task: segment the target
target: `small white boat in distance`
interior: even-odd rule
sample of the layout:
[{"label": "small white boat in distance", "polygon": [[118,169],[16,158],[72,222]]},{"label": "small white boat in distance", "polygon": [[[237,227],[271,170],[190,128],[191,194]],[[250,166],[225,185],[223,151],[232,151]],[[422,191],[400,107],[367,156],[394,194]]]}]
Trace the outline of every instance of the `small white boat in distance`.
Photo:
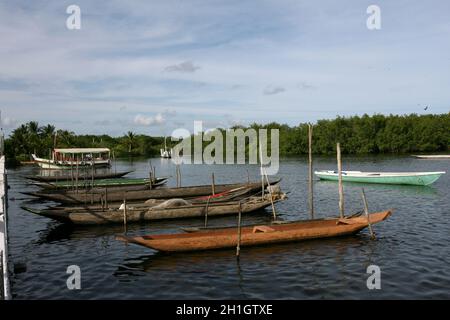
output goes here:
[{"label": "small white boat in distance", "polygon": [[86,166],[105,167],[109,167],[111,163],[110,156],[110,149],[106,148],[67,148],[65,149],[54,149],[52,152],[51,159],[40,158],[33,154],[32,155],[34,162],[44,169],[57,170],[66,169],[70,169],[77,166],[83,167]]},{"label": "small white boat in distance", "polygon": [[[350,182],[370,183],[391,184],[414,185],[429,185],[436,181],[442,175],[446,173],[445,171],[439,172],[372,172],[350,171],[342,171],[342,180]],[[323,170],[321,171],[315,171],[315,175],[319,177],[322,180],[338,181],[338,171],[331,171]]]},{"label": "small white boat in distance", "polygon": [[164,139],[164,149],[160,149],[160,153],[162,158],[165,158],[170,159],[172,156],[172,149],[168,150],[167,148],[166,141],[166,136]]},{"label": "small white boat in distance", "polygon": [[411,155],[414,157],[420,159],[437,160],[446,159],[450,160],[450,155]]}]

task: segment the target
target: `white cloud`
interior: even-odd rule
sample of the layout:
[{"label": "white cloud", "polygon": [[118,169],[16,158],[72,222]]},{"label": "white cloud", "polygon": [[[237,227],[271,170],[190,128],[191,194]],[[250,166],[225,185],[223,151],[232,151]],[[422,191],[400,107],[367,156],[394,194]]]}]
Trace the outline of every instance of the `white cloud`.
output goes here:
[{"label": "white cloud", "polygon": [[193,64],[193,62],[189,61],[185,61],[183,62],[178,64],[167,66],[164,71],[171,72],[192,73],[200,69],[200,67]]},{"label": "white cloud", "polygon": [[277,87],[269,86],[265,88],[263,92],[266,95],[274,95],[286,91],[286,89],[282,87]]},{"label": "white cloud", "polygon": [[136,115],[134,119],[134,124],[142,126],[162,125],[163,124],[164,124],[166,120],[163,114],[162,113],[158,113],[153,117],[147,117],[141,114]]}]

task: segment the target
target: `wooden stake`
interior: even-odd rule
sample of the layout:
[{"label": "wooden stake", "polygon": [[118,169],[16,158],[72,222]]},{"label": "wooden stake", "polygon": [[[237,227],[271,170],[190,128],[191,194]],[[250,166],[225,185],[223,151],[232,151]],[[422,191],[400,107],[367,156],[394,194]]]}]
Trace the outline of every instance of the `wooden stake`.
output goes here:
[{"label": "wooden stake", "polygon": [[215,176],[213,172],[212,175],[212,195],[215,195]]},{"label": "wooden stake", "polygon": [[106,209],[109,209],[108,198],[108,188],[106,185],[105,190],[105,195]]},{"label": "wooden stake", "polygon": [[77,154],[76,165],[76,192],[78,195],[78,191],[79,177],[79,157]]},{"label": "wooden stake", "polygon": [[370,217],[369,212],[367,200],[365,194],[364,188],[362,188],[361,192],[364,205],[364,210],[366,217],[367,215],[367,220],[370,233],[372,241],[373,240],[375,239],[375,235],[373,231],[372,225],[370,221]]},{"label": "wooden stake", "polygon": [[74,173],[73,168],[72,157],[70,163],[71,171],[70,169],[71,175],[71,184],[72,190],[73,190],[75,186],[74,185],[75,180],[74,177]]},{"label": "wooden stake", "polygon": [[176,174],[177,188],[181,187],[179,185],[179,166],[177,163],[176,168]]},{"label": "wooden stake", "polygon": [[209,207],[210,197],[208,197],[206,205],[205,216],[205,221],[204,225],[205,229],[207,227],[208,217],[208,211]]},{"label": "wooden stake", "polygon": [[261,199],[264,200],[264,179],[263,166],[262,155],[262,151],[261,144],[259,144],[259,149],[260,167],[261,180],[262,186],[262,195]]},{"label": "wooden stake", "polygon": [[124,203],[123,201],[124,205],[124,232],[127,233],[127,200],[126,191],[124,197]]},{"label": "wooden stake", "polygon": [[153,184],[157,183],[156,182],[156,170],[154,166],[153,168]]},{"label": "wooden stake", "polygon": [[314,219],[314,206],[313,185],[313,169],[312,148],[312,141],[313,127],[310,123],[308,126],[308,133],[309,153],[309,207],[310,211],[311,219]]},{"label": "wooden stake", "polygon": [[339,208],[340,218],[344,218],[344,195],[342,177],[342,167],[341,154],[340,143],[337,143],[337,156],[338,170],[338,174],[339,202]]},{"label": "wooden stake", "polygon": [[48,166],[49,172],[49,176],[51,175],[50,172],[51,166],[50,168],[51,164],[52,152],[51,148],[49,151],[49,159]]},{"label": "wooden stake", "polygon": [[238,215],[238,238],[236,250],[236,255],[238,259],[240,255],[241,233],[241,203],[239,200]]},{"label": "wooden stake", "polygon": [[152,185],[153,181],[152,177],[152,173],[150,170],[149,175],[149,189],[152,190]]},{"label": "wooden stake", "polygon": [[115,152],[113,149],[113,155],[114,169],[115,173],[117,173],[117,168],[115,156]]},{"label": "wooden stake", "polygon": [[266,180],[266,181],[268,185],[269,195],[270,197],[274,220],[278,219],[277,218],[277,217],[274,205],[273,199],[273,195],[271,190],[271,186],[266,172],[264,169],[264,173]]}]

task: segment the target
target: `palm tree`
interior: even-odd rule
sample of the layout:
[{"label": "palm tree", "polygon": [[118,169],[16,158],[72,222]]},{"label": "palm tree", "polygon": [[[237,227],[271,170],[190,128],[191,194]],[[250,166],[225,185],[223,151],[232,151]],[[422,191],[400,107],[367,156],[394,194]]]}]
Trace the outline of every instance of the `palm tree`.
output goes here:
[{"label": "palm tree", "polygon": [[55,126],[48,124],[49,125],[40,128],[40,131],[43,136],[47,138],[53,138],[53,137],[55,133]]},{"label": "palm tree", "polygon": [[135,134],[133,132],[129,131],[128,132],[126,136],[127,143],[128,147],[128,152],[131,153],[132,151],[133,146],[135,141]]}]

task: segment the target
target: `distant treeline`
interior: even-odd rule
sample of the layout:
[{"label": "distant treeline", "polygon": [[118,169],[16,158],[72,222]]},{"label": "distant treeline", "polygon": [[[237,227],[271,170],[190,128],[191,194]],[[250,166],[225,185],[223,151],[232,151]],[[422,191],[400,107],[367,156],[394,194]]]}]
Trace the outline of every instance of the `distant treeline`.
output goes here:
[{"label": "distant treeline", "polygon": [[[437,115],[384,115],[341,117],[331,120],[320,120],[314,124],[313,135],[313,152],[317,154],[330,154],[335,152],[336,142],[341,142],[342,153],[355,154],[437,152],[449,151],[450,143],[450,113]],[[163,146],[164,138],[136,134],[131,131],[120,137],[113,137],[106,135],[78,135],[66,130],[56,130],[53,125],[39,126],[37,122],[30,122],[17,127],[5,141],[5,152],[9,161],[20,161],[29,160],[31,152],[46,157],[56,141],[57,147],[107,147],[114,150],[116,157],[133,156],[152,156],[159,155],[159,149]],[[300,155],[308,152],[308,124],[303,123],[293,127],[284,124],[270,123],[265,125],[253,124],[248,128],[280,129],[280,155]],[[168,145],[171,139],[167,139]]]}]

